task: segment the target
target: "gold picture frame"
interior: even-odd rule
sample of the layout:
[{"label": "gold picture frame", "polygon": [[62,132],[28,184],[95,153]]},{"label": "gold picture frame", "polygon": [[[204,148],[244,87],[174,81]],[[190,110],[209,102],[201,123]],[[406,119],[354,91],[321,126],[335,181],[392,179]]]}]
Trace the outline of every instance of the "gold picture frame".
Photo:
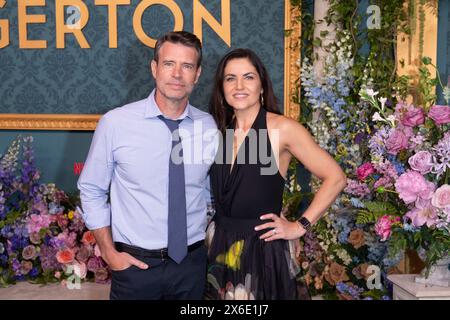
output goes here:
[{"label": "gold picture frame", "polygon": [[[26,114],[12,113],[10,114],[0,114],[0,130],[48,130],[91,131],[95,130],[97,123],[102,114]],[[299,68],[297,64],[300,54],[298,43],[300,36],[301,28],[297,18],[300,13],[298,8],[291,7],[290,0],[285,0],[285,29],[290,31],[290,35],[285,38],[284,75],[284,114],[294,119],[298,119],[299,113],[299,105],[292,101],[291,97],[298,88],[296,83],[299,76]]]}]

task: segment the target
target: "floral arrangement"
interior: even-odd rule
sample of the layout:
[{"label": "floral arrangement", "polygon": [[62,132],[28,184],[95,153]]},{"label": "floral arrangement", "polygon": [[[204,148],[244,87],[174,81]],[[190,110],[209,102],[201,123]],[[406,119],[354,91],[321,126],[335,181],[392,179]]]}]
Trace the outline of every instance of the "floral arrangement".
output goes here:
[{"label": "floral arrangement", "polygon": [[[330,1],[329,15],[336,28],[335,40],[325,47],[319,39],[306,38],[305,46],[301,72],[302,123],[308,128],[320,146],[332,154],[348,176],[348,186],[316,226],[301,241],[303,250],[299,260],[302,270],[298,280],[306,281],[312,294],[320,294],[330,298],[351,299],[389,299],[391,287],[386,275],[401,272],[398,268],[406,249],[417,251],[428,267],[447,254],[450,247],[449,236],[449,155],[450,149],[448,127],[450,86],[443,86],[438,72],[436,80],[432,78],[427,66],[433,66],[430,59],[424,58],[419,71],[419,83],[412,86],[408,77],[395,76],[395,42],[397,31],[391,24],[397,27],[405,21],[396,1],[386,5],[382,18],[397,21],[381,27],[389,29],[366,31],[370,46],[366,57],[358,51],[361,47],[361,40],[358,36],[360,22],[357,17],[358,4],[353,1]],[[306,52],[311,45],[321,46],[326,52],[323,77],[318,77],[313,68],[313,55]],[[302,190],[296,197],[292,181],[288,181],[285,206],[306,195]],[[446,106],[435,105],[436,97],[433,93],[435,85],[441,85]],[[407,93],[413,94],[415,104],[404,103]],[[313,192],[319,187],[319,181],[313,177],[310,184]],[[378,271],[381,282],[374,288],[371,284]],[[303,25],[307,36],[311,34],[307,25]],[[289,208],[288,212],[295,212],[295,208]],[[383,98],[375,90],[382,92]]]},{"label": "floral arrangement", "polygon": [[358,217],[361,222],[375,222],[375,231],[381,241],[388,241],[390,254],[395,254],[406,249],[418,250],[428,269],[438,260],[448,255],[450,244],[450,188],[449,184],[450,170],[450,107],[441,105],[419,106],[400,102],[393,108],[386,107],[387,98],[376,98],[378,93],[369,89],[361,92],[361,98],[367,101],[377,110],[371,118],[376,124],[373,132],[368,134],[368,144],[370,151],[370,160],[360,166],[346,188],[346,192],[355,197],[353,202],[361,209]]},{"label": "floral arrangement", "polygon": [[52,184],[39,184],[40,173],[35,166],[32,145],[33,137],[18,137],[0,159],[0,285],[5,286],[21,280],[26,280],[38,283],[92,280],[101,283],[109,282],[110,272],[106,264],[102,259],[94,238],[91,232],[87,230],[74,200]]},{"label": "floral arrangement", "polygon": [[321,219],[312,232],[306,234],[302,240],[302,247],[300,261],[302,280],[306,282],[312,295],[322,295],[330,299],[350,299],[345,295],[354,292],[350,296],[354,299],[380,299],[387,300],[390,296],[390,287],[387,281],[387,274],[398,272],[397,265],[402,257],[402,253],[392,258],[387,257],[388,248],[386,244],[379,241],[374,233],[373,226],[357,223],[355,211],[343,209],[339,212],[331,213]]},{"label": "floral arrangement", "polygon": [[[376,238],[373,226],[357,221],[356,207],[361,203],[359,199],[344,194],[338,198],[326,215],[314,228],[314,232],[307,234],[302,240],[302,253],[300,259],[301,271],[299,280],[305,281],[313,295],[322,294],[329,298],[378,299],[389,299],[388,285],[386,279],[387,274],[395,271],[395,266],[403,256],[398,255],[390,259],[386,259],[387,245]],[[351,175],[362,163],[364,152],[364,137],[370,110],[369,104],[356,102],[352,94],[355,89],[355,80],[352,73],[354,65],[354,49],[351,34],[338,26],[336,40],[327,47],[327,54],[324,64],[324,75],[318,78],[308,57],[303,59],[301,77],[304,94],[307,104],[311,109],[311,116],[305,123],[320,146],[335,156],[336,160],[347,174]],[[371,273],[367,270],[372,265],[381,266],[380,275],[382,282],[377,288],[368,288],[367,284]],[[285,193],[286,197],[285,206],[296,199],[292,180]],[[373,83],[369,75],[370,63],[369,59],[363,78],[363,87],[369,86]],[[313,192],[319,187],[320,182],[313,177],[311,183]],[[307,195],[302,191],[302,196]]]}]

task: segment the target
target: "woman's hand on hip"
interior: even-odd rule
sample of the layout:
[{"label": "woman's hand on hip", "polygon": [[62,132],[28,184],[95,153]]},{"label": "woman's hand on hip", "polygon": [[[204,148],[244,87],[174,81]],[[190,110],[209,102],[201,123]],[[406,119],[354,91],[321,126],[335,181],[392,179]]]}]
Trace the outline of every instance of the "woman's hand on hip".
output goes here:
[{"label": "woman's hand on hip", "polygon": [[278,215],[271,213],[260,216],[260,220],[271,220],[255,227],[255,231],[258,231],[266,229],[271,229],[259,237],[261,239],[267,241],[271,241],[281,239],[288,240],[292,240],[297,239],[303,236],[307,232],[299,223],[295,222],[288,221],[284,216],[280,217]]}]

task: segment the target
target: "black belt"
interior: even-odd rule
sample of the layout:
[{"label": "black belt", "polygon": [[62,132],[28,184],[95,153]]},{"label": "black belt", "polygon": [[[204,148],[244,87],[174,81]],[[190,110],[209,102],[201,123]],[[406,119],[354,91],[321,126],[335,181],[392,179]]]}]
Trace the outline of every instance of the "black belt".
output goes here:
[{"label": "black belt", "polygon": [[[156,249],[150,250],[134,246],[119,242],[115,242],[116,249],[120,252],[125,252],[130,254],[134,256],[146,257],[151,258],[155,258],[168,259],[168,248]],[[204,240],[201,240],[195,243],[188,246],[188,252],[191,252],[200,247],[204,244]]]}]

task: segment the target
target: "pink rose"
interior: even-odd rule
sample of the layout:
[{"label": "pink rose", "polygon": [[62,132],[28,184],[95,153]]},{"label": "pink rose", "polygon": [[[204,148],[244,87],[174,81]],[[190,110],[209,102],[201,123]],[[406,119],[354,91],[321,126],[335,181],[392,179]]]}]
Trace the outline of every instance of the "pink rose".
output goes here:
[{"label": "pink rose", "polygon": [[75,256],[75,253],[70,249],[66,249],[62,250],[59,250],[56,255],[56,258],[58,262],[62,264],[66,264],[70,263],[74,260]]},{"label": "pink rose", "polygon": [[20,272],[24,275],[28,274],[31,270],[33,267],[33,266],[32,262],[24,260],[21,263]]},{"label": "pink rose", "polygon": [[423,124],[425,119],[423,109],[419,108],[416,108],[412,107],[403,115],[401,119],[401,123],[405,126],[412,127]]},{"label": "pink rose", "polygon": [[367,162],[360,166],[357,170],[357,175],[359,180],[364,180],[369,176],[375,172],[375,168],[373,166],[370,162]]},{"label": "pink rose", "polygon": [[400,217],[393,217],[386,215],[384,215],[379,219],[375,225],[375,231],[377,235],[382,239],[379,240],[384,241],[386,241],[390,236],[392,231],[391,228],[393,224],[400,221]]},{"label": "pink rose", "polygon": [[36,258],[37,256],[37,254],[36,249],[34,245],[29,245],[25,247],[22,252],[22,257],[27,260],[31,260]]},{"label": "pink rose", "polygon": [[432,159],[432,154],[427,151],[420,151],[408,159],[408,162],[413,170],[417,171],[422,175],[426,174],[430,172],[433,166]]},{"label": "pink rose", "polygon": [[433,195],[431,202],[433,206],[438,207],[436,208],[446,209],[447,212],[450,208],[450,185],[446,184],[438,188]]},{"label": "pink rose", "polygon": [[435,105],[433,106],[432,106],[428,114],[429,117],[434,120],[437,125],[449,123],[450,121],[450,107],[448,106],[439,105]]},{"label": "pink rose", "polygon": [[35,244],[39,244],[41,241],[41,237],[39,233],[34,232],[29,235],[30,241],[31,243]]},{"label": "pink rose", "polygon": [[426,181],[424,177],[418,172],[409,170],[401,175],[397,180],[395,184],[396,191],[399,193],[399,197],[407,204],[415,202],[418,198],[425,199],[431,199],[432,196],[435,189],[435,185],[431,182]]},{"label": "pink rose", "polygon": [[408,145],[408,138],[402,130],[395,129],[390,132],[389,136],[386,141],[386,146],[388,153],[395,155],[400,151],[406,149]]}]

